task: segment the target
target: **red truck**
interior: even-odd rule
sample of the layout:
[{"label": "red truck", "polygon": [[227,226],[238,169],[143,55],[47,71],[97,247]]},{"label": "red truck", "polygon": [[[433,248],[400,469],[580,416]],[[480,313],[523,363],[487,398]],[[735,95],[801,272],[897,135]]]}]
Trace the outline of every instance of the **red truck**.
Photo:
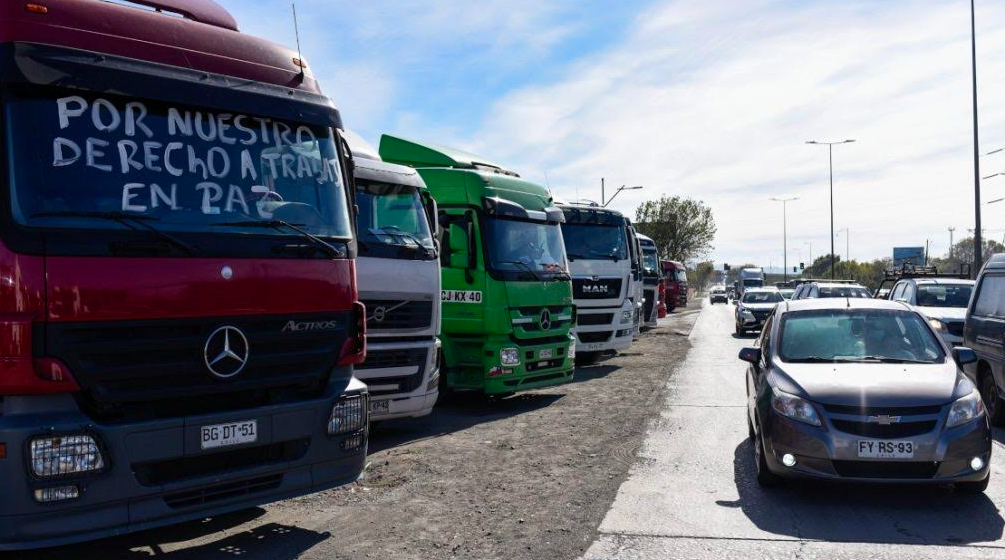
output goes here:
[{"label": "red truck", "polygon": [[688,286],[686,269],[683,263],[665,260],[660,262],[664,272],[663,286],[663,290],[665,297],[667,312],[671,312],[677,307],[686,307],[688,300]]},{"label": "red truck", "polygon": [[4,180],[0,193],[0,474],[5,490],[0,506],[0,549],[22,549],[69,543],[201,518],[336,486],[357,479],[364,465],[368,432],[368,393],[352,371],[365,357],[365,312],[357,297],[352,192],[339,112],[323,94],[297,53],[239,32],[232,16],[210,0],[134,0],[130,5],[93,0],[8,1],[0,3],[0,79],[2,83]]}]

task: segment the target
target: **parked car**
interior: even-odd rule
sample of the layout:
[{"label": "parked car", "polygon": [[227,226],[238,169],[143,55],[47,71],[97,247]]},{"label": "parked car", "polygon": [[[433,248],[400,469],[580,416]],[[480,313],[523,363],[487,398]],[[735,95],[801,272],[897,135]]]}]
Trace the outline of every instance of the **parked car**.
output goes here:
[{"label": "parked car", "polygon": [[743,291],[735,310],[735,332],[739,335],[743,335],[750,331],[760,330],[769,315],[776,305],[784,300],[776,288],[748,288]]},{"label": "parked car", "polygon": [[959,491],[982,492],[989,486],[992,440],[990,428],[980,393],[959,367],[977,360],[975,352],[966,348],[950,349],[918,311],[903,303],[862,298],[801,300],[780,305],[768,320],[757,347],[742,349],[739,357],[747,363],[748,431],[753,443],[756,478],[762,486],[772,486],[789,478],[910,483],[954,483]]},{"label": "parked car", "polygon": [[725,286],[715,286],[711,289],[709,298],[711,304],[720,303],[729,303],[729,298]]},{"label": "parked car", "polygon": [[976,351],[977,362],[967,365],[966,370],[968,377],[979,387],[992,424],[998,426],[1005,425],[1005,401],[1001,398],[1005,391],[1005,320],[1005,254],[993,255],[980,273],[965,317],[964,344]]},{"label": "parked car", "polygon": [[931,325],[950,346],[964,345],[964,322],[975,282],[971,280],[955,278],[910,278],[901,280],[894,286],[889,299],[906,303],[913,306],[929,319]]},{"label": "parked car", "polygon": [[795,300],[821,298],[873,298],[872,293],[865,287],[859,284],[850,282],[837,282],[813,281],[800,284],[796,289],[791,299]]}]

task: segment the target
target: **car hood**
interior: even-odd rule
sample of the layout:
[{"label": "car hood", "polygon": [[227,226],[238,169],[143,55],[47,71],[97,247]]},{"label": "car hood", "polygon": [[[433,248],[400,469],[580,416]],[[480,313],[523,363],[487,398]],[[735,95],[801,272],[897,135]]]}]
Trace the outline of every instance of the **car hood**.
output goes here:
[{"label": "car hood", "polygon": [[773,369],[771,382],[782,391],[800,396],[819,403],[850,406],[895,407],[942,405],[950,402],[973,391],[973,385],[959,374],[956,364],[951,360],[938,364],[783,364]]},{"label": "car hood", "polygon": [[967,310],[966,308],[947,307],[914,307],[920,312],[927,317],[941,320],[958,321],[964,321],[966,316]]}]

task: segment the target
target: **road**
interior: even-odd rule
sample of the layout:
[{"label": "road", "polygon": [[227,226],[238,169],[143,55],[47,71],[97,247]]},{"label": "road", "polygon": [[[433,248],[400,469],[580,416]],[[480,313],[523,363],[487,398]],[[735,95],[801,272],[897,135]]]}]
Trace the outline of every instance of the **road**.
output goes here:
[{"label": "road", "polygon": [[677,558],[873,558],[918,560],[928,558],[1005,558],[1001,507],[1005,502],[1005,454],[1001,443],[1003,432],[997,433],[991,486],[984,496],[959,495],[947,488],[799,485],[766,492],[756,484],[745,420],[744,365],[736,359],[739,349],[755,339],[733,335],[732,306],[719,304],[705,308],[690,335],[692,345],[684,365],[671,380],[664,411],[651,424],[636,463],[600,527],[600,536],[585,554],[584,559],[651,560]]}]

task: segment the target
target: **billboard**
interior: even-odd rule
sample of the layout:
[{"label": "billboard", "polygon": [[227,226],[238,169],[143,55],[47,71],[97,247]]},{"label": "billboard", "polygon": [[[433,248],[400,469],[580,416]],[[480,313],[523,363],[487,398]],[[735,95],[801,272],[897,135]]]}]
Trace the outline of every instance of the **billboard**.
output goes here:
[{"label": "billboard", "polygon": [[906,264],[925,265],[925,247],[896,247],[893,251],[894,266],[899,268]]}]

